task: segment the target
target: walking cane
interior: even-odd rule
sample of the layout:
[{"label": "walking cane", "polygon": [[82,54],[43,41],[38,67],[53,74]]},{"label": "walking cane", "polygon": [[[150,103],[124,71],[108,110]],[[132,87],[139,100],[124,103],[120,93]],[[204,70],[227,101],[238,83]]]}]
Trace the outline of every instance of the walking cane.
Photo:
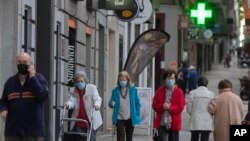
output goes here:
[{"label": "walking cane", "polygon": [[112,137],[112,141],[114,141],[115,131],[116,130],[115,127],[117,126],[113,125]]}]

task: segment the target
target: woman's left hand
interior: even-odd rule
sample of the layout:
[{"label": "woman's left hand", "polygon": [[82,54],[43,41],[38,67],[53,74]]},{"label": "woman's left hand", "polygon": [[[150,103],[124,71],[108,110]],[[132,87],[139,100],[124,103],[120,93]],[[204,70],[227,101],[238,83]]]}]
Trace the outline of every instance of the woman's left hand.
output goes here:
[{"label": "woman's left hand", "polygon": [[100,109],[99,106],[95,105],[94,104],[94,109],[97,111]]},{"label": "woman's left hand", "polygon": [[171,103],[164,103],[164,110],[169,110]]}]

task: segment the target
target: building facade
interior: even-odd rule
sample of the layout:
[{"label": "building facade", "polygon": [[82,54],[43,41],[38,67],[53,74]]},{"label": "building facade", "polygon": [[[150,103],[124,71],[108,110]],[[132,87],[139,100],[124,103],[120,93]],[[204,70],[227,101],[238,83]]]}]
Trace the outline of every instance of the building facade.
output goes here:
[{"label": "building facade", "polygon": [[[154,27],[155,23],[154,16],[151,17],[150,22],[136,25],[128,22],[122,22],[117,20],[112,11],[98,9],[97,0],[45,0],[41,1],[31,0],[23,0],[19,1],[11,0],[9,1],[0,1],[0,32],[5,34],[0,34],[0,44],[1,48],[0,61],[1,66],[0,75],[1,80],[0,87],[2,93],[3,85],[8,77],[16,73],[16,62],[15,58],[18,53],[23,52],[27,52],[31,55],[37,71],[43,74],[48,81],[50,90],[49,98],[44,105],[45,109],[46,135],[46,140],[50,141],[54,141],[58,139],[59,127],[62,110],[56,107],[63,105],[68,95],[68,81],[73,78],[75,73],[80,70],[86,71],[91,83],[97,85],[99,93],[103,100],[101,111],[104,123],[99,130],[101,132],[108,132],[112,127],[111,118],[112,110],[108,108],[108,103],[112,90],[116,85],[118,72],[123,69],[129,51],[133,43],[138,36],[145,31]],[[152,62],[139,77],[139,79],[135,82],[135,86],[154,88],[154,62]],[[1,128],[1,141],[3,137],[4,126],[1,120],[0,126]]]}]

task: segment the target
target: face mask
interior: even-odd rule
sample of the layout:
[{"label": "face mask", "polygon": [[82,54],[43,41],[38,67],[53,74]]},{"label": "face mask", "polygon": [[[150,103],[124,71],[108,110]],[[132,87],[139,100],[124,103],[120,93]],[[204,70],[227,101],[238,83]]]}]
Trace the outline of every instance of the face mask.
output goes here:
[{"label": "face mask", "polygon": [[174,86],[175,82],[175,80],[168,80],[166,81],[166,85],[168,88],[172,88]]},{"label": "face mask", "polygon": [[120,82],[119,80],[119,85],[124,88],[127,86],[127,81],[123,80],[121,80]]},{"label": "face mask", "polygon": [[75,83],[75,86],[80,90],[84,90],[84,89],[86,85],[86,83],[84,82],[77,82],[79,83]]},{"label": "face mask", "polygon": [[28,65],[24,64],[19,64],[17,65],[18,73],[23,75],[28,74]]}]

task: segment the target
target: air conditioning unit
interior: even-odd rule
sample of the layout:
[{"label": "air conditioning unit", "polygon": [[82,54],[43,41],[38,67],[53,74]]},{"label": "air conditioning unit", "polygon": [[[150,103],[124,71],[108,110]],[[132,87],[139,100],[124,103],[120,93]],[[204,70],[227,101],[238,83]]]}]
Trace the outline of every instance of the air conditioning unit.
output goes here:
[{"label": "air conditioning unit", "polygon": [[94,10],[92,11],[96,11],[98,8],[98,0],[87,0],[86,3],[87,9],[91,11]]}]

